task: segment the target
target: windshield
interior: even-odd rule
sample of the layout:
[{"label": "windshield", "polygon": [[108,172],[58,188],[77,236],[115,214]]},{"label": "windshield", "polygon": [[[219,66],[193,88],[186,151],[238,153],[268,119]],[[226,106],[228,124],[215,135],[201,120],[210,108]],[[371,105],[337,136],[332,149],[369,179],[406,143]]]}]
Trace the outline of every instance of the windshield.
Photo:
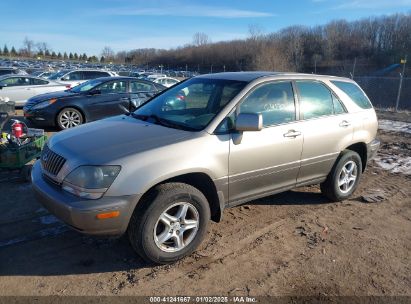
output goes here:
[{"label": "windshield", "polygon": [[89,91],[90,90],[104,82],[104,81],[96,79],[92,79],[94,80],[90,80],[76,86],[68,90],[68,91],[76,93],[85,92]]},{"label": "windshield", "polygon": [[133,114],[134,117],[144,120],[151,120],[156,123],[171,127],[189,130],[200,130],[204,129],[226,104],[236,96],[244,87],[248,83],[241,81],[215,79],[197,78],[193,78],[178,85],[155,97],[149,102],[138,108]]},{"label": "windshield", "polygon": [[66,70],[62,71],[61,71],[54,74],[49,77],[48,79],[52,80],[56,80],[61,77],[65,75],[68,71]]}]

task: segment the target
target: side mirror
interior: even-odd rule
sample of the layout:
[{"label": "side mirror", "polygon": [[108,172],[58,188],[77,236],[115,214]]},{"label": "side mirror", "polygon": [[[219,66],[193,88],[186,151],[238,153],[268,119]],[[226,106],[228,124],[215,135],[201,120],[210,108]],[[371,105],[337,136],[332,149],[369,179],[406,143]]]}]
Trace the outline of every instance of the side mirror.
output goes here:
[{"label": "side mirror", "polygon": [[261,114],[259,113],[241,113],[237,116],[235,126],[235,130],[240,131],[258,131],[262,130],[263,126],[263,119]]}]

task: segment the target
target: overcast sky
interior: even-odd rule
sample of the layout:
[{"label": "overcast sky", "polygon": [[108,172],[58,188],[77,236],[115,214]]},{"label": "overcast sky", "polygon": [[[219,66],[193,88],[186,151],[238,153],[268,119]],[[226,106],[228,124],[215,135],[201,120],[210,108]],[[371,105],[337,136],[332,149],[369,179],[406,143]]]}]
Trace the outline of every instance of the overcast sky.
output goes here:
[{"label": "overcast sky", "polygon": [[1,3],[0,45],[14,46],[19,49],[25,36],[37,42],[44,41],[55,51],[75,52],[99,55],[103,46],[111,46],[115,51],[139,48],[174,48],[191,42],[194,33],[201,32],[208,34],[212,41],[228,40],[247,37],[250,24],[258,25],[266,34],[291,25],[320,25],[334,19],[342,19],[353,20],[365,17],[396,13],[411,13],[411,0],[259,0],[208,0],[204,1],[194,0],[143,0],[68,0],[64,1],[54,0],[6,0]]}]

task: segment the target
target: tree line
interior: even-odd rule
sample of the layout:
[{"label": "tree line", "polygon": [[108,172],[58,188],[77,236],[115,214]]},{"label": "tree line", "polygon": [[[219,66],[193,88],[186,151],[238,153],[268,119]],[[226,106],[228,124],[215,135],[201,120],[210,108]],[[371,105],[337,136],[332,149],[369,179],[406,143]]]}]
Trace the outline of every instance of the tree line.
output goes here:
[{"label": "tree line", "polygon": [[323,25],[310,27],[302,26],[291,26],[275,32],[267,33],[257,25],[249,25],[249,36],[245,39],[217,42],[213,43],[208,35],[204,33],[195,33],[192,43],[173,49],[140,48],[129,51],[122,51],[115,53],[110,47],[106,47],[102,50],[100,58],[74,53],[55,53],[44,43],[35,43],[26,38],[23,44],[23,48],[16,52],[14,47],[9,51],[5,46],[1,55],[24,55],[30,57],[40,56],[45,58],[71,60],[82,60],[132,64],[140,66],[161,66],[165,68],[210,71],[268,70],[304,72],[320,66],[331,66],[345,60],[366,59],[376,66],[382,66],[395,62],[399,62],[404,55],[411,53],[411,13],[366,18],[350,22],[343,20],[336,20]]}]

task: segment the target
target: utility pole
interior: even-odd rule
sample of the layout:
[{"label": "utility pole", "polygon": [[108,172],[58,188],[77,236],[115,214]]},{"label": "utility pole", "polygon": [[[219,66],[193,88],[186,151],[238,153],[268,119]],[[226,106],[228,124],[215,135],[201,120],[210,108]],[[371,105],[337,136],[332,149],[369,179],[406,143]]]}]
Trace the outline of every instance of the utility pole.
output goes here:
[{"label": "utility pole", "polygon": [[402,87],[403,78],[405,73],[405,68],[407,61],[407,56],[406,54],[404,59],[401,59],[401,62],[403,65],[402,73],[400,73],[400,79],[399,86],[398,90],[396,104],[395,109],[396,113],[398,110],[400,99]]},{"label": "utility pole", "polygon": [[213,64],[211,64],[210,71],[210,73],[213,73]]},{"label": "utility pole", "polygon": [[352,74],[351,75],[353,80],[355,73],[355,71],[357,59],[355,56],[353,67]]},{"label": "utility pole", "polygon": [[185,71],[187,75],[188,68],[188,65],[186,63],[185,67]]},{"label": "utility pole", "polygon": [[226,72],[226,66],[224,64],[223,67],[224,72]]}]

